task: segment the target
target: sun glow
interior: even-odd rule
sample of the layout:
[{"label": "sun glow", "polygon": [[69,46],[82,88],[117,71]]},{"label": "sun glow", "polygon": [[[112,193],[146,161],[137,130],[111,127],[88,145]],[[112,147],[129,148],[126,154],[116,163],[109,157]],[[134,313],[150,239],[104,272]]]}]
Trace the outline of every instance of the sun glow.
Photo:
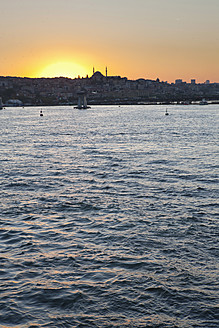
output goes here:
[{"label": "sun glow", "polygon": [[86,77],[86,76],[88,73],[84,67],[78,64],[70,62],[57,62],[47,66],[41,71],[38,74],[39,77],[44,77],[48,78],[57,77],[65,77],[74,78],[79,76],[82,77]]}]

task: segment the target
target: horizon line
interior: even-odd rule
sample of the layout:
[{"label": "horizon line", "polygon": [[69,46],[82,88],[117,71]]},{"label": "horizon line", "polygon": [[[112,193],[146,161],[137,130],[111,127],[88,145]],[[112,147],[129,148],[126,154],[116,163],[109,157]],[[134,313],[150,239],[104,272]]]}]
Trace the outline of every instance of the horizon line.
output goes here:
[{"label": "horizon line", "polygon": [[[203,84],[207,82],[207,84],[210,84],[219,83],[219,82],[216,81],[212,82],[208,79],[207,79],[203,82],[198,82],[196,78],[193,78],[189,79],[189,82],[180,78],[175,79],[174,82],[170,82],[167,80],[160,80],[160,78],[153,79],[151,78],[145,78],[141,77],[134,79],[130,79],[129,77],[125,76],[121,77],[120,75],[110,75],[106,76],[99,71],[95,71],[94,75],[97,72],[100,72],[103,76],[104,77],[108,78],[112,77],[116,77],[125,78],[132,81],[142,80],[146,80],[155,81],[159,80],[160,83],[167,83],[169,84],[176,83],[176,81],[181,81],[181,83],[192,83],[192,80],[196,81],[195,82],[195,84]],[[88,73],[86,77],[78,75],[78,77],[73,77],[65,76],[59,75],[61,76],[45,77],[47,76],[36,77],[11,75],[1,75],[0,78],[18,78],[37,79],[51,79],[62,78],[74,80],[77,79],[82,79],[91,78],[93,75],[89,76]]]}]

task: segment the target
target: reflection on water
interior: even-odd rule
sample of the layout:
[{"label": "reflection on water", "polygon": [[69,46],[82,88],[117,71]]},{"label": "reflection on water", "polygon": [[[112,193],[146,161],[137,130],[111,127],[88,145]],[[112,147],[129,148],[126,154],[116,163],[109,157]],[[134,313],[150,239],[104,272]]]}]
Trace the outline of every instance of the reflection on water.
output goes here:
[{"label": "reflection on water", "polygon": [[0,113],[1,135],[1,214],[0,218],[1,252],[0,275],[1,279],[0,320],[2,327],[150,327],[214,327],[218,327],[218,316],[217,307],[218,287],[217,283],[218,265],[217,183],[218,161],[217,155],[218,107],[213,105],[205,109],[195,106],[172,106],[168,108],[169,116],[165,116],[165,109],[161,106],[98,106],[86,111],[80,111],[67,107],[43,108],[44,117],[39,117],[39,108],[7,108]]}]

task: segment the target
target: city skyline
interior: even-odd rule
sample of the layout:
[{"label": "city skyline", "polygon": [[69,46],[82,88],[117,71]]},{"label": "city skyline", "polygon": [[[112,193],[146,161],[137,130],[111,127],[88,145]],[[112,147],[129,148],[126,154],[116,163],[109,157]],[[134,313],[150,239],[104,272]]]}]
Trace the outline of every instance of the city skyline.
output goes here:
[{"label": "city skyline", "polygon": [[1,28],[1,53],[0,76],[50,77],[63,76],[73,78],[79,75],[83,78],[87,75],[91,76],[93,68],[104,73],[107,65],[109,75],[115,75],[126,76],[130,79],[144,78],[149,79],[159,79],[164,81],[173,82],[177,79],[181,79],[187,82],[194,78],[198,82],[209,80],[213,82],[219,82],[218,58],[219,54],[219,28],[218,15],[219,5],[218,0],[185,0],[178,2],[171,0],[113,0],[109,2],[101,0],[85,0],[81,1],[73,0],[40,0],[36,1],[19,0],[8,0],[7,2],[0,0],[0,7],[2,15],[0,24]]}]

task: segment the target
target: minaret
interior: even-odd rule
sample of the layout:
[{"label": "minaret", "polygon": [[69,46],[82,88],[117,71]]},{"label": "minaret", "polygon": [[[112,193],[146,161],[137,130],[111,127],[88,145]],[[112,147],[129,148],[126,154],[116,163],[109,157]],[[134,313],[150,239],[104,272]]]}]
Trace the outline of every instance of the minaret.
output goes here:
[{"label": "minaret", "polygon": [[106,68],[106,78],[107,76],[107,66]]},{"label": "minaret", "polygon": [[93,75],[95,72],[95,68],[93,66]]}]

